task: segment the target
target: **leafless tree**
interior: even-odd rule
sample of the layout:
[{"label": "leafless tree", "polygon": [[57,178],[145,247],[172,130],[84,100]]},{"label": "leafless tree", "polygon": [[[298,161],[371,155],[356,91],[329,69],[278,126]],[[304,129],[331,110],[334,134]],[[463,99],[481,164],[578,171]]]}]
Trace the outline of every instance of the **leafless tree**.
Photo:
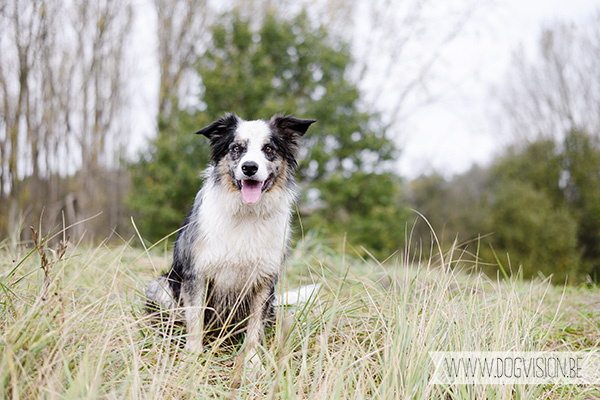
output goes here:
[{"label": "leafless tree", "polygon": [[523,47],[514,53],[514,63],[508,74],[503,87],[497,88],[497,97],[500,107],[497,117],[499,132],[522,143],[542,137],[561,139],[565,133],[575,129],[584,131],[593,135],[600,135],[600,10],[585,23],[574,24],[568,23],[558,23],[548,26],[540,36],[537,52],[531,56]]},{"label": "leafless tree", "polygon": [[42,49],[48,42],[48,20],[44,1],[22,2],[15,0],[0,7],[0,23],[2,34],[0,48],[3,56],[0,66],[0,84],[3,109],[0,115],[0,125],[3,129],[0,143],[1,183],[1,195],[2,203],[8,206],[4,214],[4,223],[13,228],[17,223],[20,199],[24,190],[21,180],[27,176],[31,177],[33,187],[37,188],[40,175],[38,160],[40,153],[40,144],[43,134],[40,130],[40,116],[42,112],[39,106],[40,92],[40,82],[35,83],[35,79],[39,73],[39,60]]},{"label": "leafless tree", "polygon": [[108,188],[116,189],[108,179],[109,171],[119,168],[119,155],[127,129],[122,124],[121,113],[127,99],[125,91],[127,79],[124,62],[124,55],[126,40],[130,34],[133,10],[129,3],[118,0],[104,0],[91,3],[85,0],[76,0],[74,4],[73,23],[76,40],[74,51],[70,87],[71,93],[69,97],[76,100],[71,107],[69,123],[73,137],[77,143],[81,156],[81,168],[78,174],[78,206],[87,214],[79,217],[87,217],[101,211],[108,213],[100,221],[108,219],[110,225],[117,223],[111,216],[122,202],[118,192],[111,191],[107,192]]},{"label": "leafless tree", "polygon": [[207,31],[212,13],[207,0],[153,0],[157,16],[158,53],[160,74],[159,107],[158,114],[159,122],[166,126],[170,125],[173,111],[178,108],[178,101],[180,94],[180,86],[182,79],[199,57],[207,38]]},{"label": "leafless tree", "polygon": [[125,48],[131,27],[132,11],[130,3],[115,0],[87,1],[34,0],[30,1],[13,0],[0,6],[0,120],[0,201],[9,207],[0,209],[0,232],[17,234],[20,221],[36,225],[42,212],[49,227],[55,224],[61,211],[67,211],[70,223],[105,209],[108,215],[101,224],[105,233],[116,223],[114,210],[123,206],[118,192],[122,185],[108,179],[120,175],[110,172],[119,168],[118,152],[128,134],[121,124],[126,91]]}]

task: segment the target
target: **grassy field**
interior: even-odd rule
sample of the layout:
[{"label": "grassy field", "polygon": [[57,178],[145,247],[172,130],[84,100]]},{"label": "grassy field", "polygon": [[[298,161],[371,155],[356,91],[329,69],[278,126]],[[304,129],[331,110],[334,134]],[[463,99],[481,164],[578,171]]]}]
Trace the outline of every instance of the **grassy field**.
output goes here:
[{"label": "grassy field", "polygon": [[68,246],[64,255],[47,250],[44,255],[30,246],[15,248],[6,244],[0,249],[0,362],[1,398],[47,399],[96,398],[122,399],[281,398],[323,399],[424,398],[463,399],[600,398],[600,388],[585,386],[431,385],[433,366],[428,351],[492,351],[583,350],[600,346],[600,290],[595,286],[558,288],[545,281],[490,279],[478,273],[476,268],[457,252],[431,258],[401,255],[382,264],[358,257],[352,249],[333,250],[311,237],[296,246],[282,279],[280,292],[308,283],[323,283],[322,290],[310,304],[280,313],[285,314],[268,335],[261,352],[263,368],[250,371],[237,390],[230,383],[236,350],[210,345],[197,360],[190,360],[182,349],[150,327],[142,310],[144,284],[169,265],[169,254],[165,248],[148,252],[128,245],[88,247]]}]

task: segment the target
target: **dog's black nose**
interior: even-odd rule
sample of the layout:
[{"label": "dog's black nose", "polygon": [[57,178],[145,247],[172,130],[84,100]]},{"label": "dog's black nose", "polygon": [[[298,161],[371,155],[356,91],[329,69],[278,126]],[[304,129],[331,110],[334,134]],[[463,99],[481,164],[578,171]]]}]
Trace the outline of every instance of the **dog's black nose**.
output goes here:
[{"label": "dog's black nose", "polygon": [[257,172],[258,168],[258,164],[255,162],[249,161],[243,163],[241,169],[242,167],[242,171],[246,176],[250,177],[254,175]]}]

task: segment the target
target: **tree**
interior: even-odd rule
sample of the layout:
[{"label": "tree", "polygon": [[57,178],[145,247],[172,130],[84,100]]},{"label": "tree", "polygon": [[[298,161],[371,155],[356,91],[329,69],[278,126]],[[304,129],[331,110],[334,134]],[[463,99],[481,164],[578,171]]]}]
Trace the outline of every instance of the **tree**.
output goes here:
[{"label": "tree", "polygon": [[131,27],[132,7],[129,1],[104,0],[91,3],[81,0],[66,2],[58,0],[42,0],[22,1],[3,1],[0,10],[0,117],[0,201],[4,207],[0,207],[0,234],[20,236],[21,224],[38,226],[40,215],[44,214],[42,230],[47,232],[62,223],[63,212],[68,225],[103,211],[103,217],[74,228],[69,233],[79,239],[88,228],[104,238],[110,234],[122,216],[123,209],[119,194],[123,191],[124,180],[119,172],[119,153],[125,144],[128,130],[122,127],[127,86],[126,47]]},{"label": "tree", "polygon": [[586,271],[592,275],[596,280],[600,279],[600,144],[597,139],[581,131],[571,131],[565,138],[563,159],[564,171],[564,186],[565,198],[578,223],[578,230],[577,235]]},{"label": "tree", "polygon": [[360,253],[365,249],[381,260],[390,256],[392,252],[400,248],[403,242],[408,212],[403,205],[404,201],[401,190],[401,181],[399,177],[391,172],[378,174],[359,171],[352,175],[351,181],[340,174],[333,175],[330,179],[324,182],[321,191],[323,200],[327,206],[322,212],[308,213],[303,222],[307,227],[325,230],[330,235],[339,242],[344,239]]},{"label": "tree", "polygon": [[159,88],[158,121],[161,130],[167,129],[171,123],[176,123],[176,114],[179,108],[178,103],[178,93],[187,70],[191,69],[206,41],[206,34],[211,14],[207,0],[154,0],[157,22],[158,51],[160,78]]},{"label": "tree", "polygon": [[[512,205],[518,204],[523,214],[523,224],[517,224],[517,218],[511,220],[516,224],[507,230],[510,219],[503,219],[497,212],[498,203],[490,204],[492,214],[496,216],[489,228],[494,231],[503,231],[505,237],[503,246],[510,242],[509,236],[517,237],[522,232],[530,230],[530,242],[527,246],[521,245],[521,249],[528,248],[531,254],[539,253],[543,250],[554,256],[546,262],[563,273],[567,271],[583,273],[598,277],[600,261],[600,171],[600,146],[592,136],[580,131],[572,131],[567,133],[562,144],[551,138],[541,138],[531,143],[521,150],[512,149],[492,167],[492,183],[491,197],[506,204],[509,200],[507,193],[512,193]],[[544,215],[547,227],[535,234],[531,225],[527,228],[527,221],[542,219]],[[572,264],[569,269],[557,265],[561,259],[565,261],[570,259]],[[552,221],[561,221],[565,228],[561,231],[554,227]],[[553,253],[553,249],[561,249],[565,254]],[[571,243],[575,244],[577,256],[571,248]],[[554,244],[559,239],[564,241],[562,245]],[[510,247],[500,247],[506,251],[511,251]],[[558,237],[552,238],[550,232]]]},{"label": "tree", "polygon": [[74,227],[74,233],[79,239],[89,227],[91,235],[98,234],[103,238],[110,234],[120,221],[124,213],[121,198],[124,193],[124,184],[120,177],[120,158],[128,136],[122,132],[127,128],[120,117],[126,102],[126,81],[129,72],[126,68],[126,39],[130,33],[133,13],[131,3],[117,0],[104,0],[91,4],[84,0],[78,0],[74,2],[73,26],[76,39],[75,44],[75,52],[71,58],[70,103],[71,112],[68,117],[68,123],[71,128],[70,135],[77,143],[81,159],[81,165],[77,173],[75,196],[79,209],[75,219],[84,219],[100,212],[104,213],[103,217]]},{"label": "tree", "polygon": [[[489,213],[486,205],[490,180],[490,169],[473,166],[470,170],[447,181],[441,175],[422,176],[409,183],[407,190],[407,197],[410,205],[427,219],[428,224],[417,218],[412,234],[414,242],[412,244],[418,247],[425,254],[429,254],[433,247],[437,252],[437,244],[432,242],[434,232],[444,250],[449,249],[457,239],[461,243],[467,242],[490,233],[487,229],[489,225]],[[475,254],[477,244],[468,249]],[[429,225],[434,229],[433,233]]]},{"label": "tree", "polygon": [[[235,112],[245,119],[268,118],[277,112],[318,119],[318,125],[304,138],[298,176],[303,192],[301,208],[305,216],[311,215],[309,228],[324,228],[326,219],[316,217],[326,215],[330,192],[349,193],[344,199],[335,199],[336,207],[344,208],[351,217],[359,214],[366,219],[372,210],[355,211],[352,203],[355,197],[348,188],[360,187],[360,180],[377,186],[376,181],[386,182],[393,194],[398,179],[390,179],[390,174],[383,174],[396,153],[395,146],[387,137],[376,116],[359,110],[359,91],[348,78],[348,69],[351,64],[348,46],[329,37],[323,27],[314,28],[304,12],[289,20],[267,13],[258,29],[252,29],[250,22],[234,12],[223,16],[212,31],[212,39],[205,54],[198,60],[197,71],[201,81],[198,111],[180,110],[177,130],[160,131],[142,168],[132,167],[134,193],[140,202],[131,201],[147,239],[155,240],[178,227],[186,208],[171,211],[180,216],[160,227],[154,233],[153,211],[166,206],[153,194],[172,185],[184,188],[189,193],[177,192],[191,203],[197,186],[190,184],[190,175],[175,174],[174,165],[161,165],[165,170],[163,179],[153,175],[154,189],[142,185],[147,180],[146,171],[152,169],[148,163],[161,163],[165,159],[180,159],[179,163],[189,162],[189,171],[197,170],[207,162],[206,144],[191,133],[229,111]],[[362,196],[375,198],[375,194],[363,191]],[[172,156],[164,155],[172,151],[181,152]],[[396,202],[392,205],[398,209],[402,206]],[[393,225],[402,230],[394,220]],[[172,215],[170,209],[164,215]],[[176,200],[168,206],[182,201]]]},{"label": "tree", "polygon": [[[513,272],[520,266],[525,277],[537,276],[538,270],[547,276],[553,273],[555,282],[560,284],[568,276],[570,281],[579,279],[580,265],[577,237],[577,224],[566,207],[556,207],[545,192],[535,189],[531,183],[508,179],[497,186],[493,200],[490,205],[490,227],[494,231],[489,240],[505,269],[509,265],[508,260],[510,259]],[[481,256],[486,260],[495,260],[489,249],[486,245]]]},{"label": "tree", "polygon": [[597,73],[600,69],[600,8],[594,15],[579,23],[556,23],[541,31],[537,51],[532,58],[522,48],[514,54],[514,63],[501,87],[497,89],[501,112],[497,117],[503,120],[498,126],[502,129],[508,129],[507,133],[523,143],[534,141],[539,137],[563,140],[566,134],[573,130],[582,130],[593,136],[600,136],[600,115],[597,111],[600,107],[600,81],[597,77]]},{"label": "tree", "polygon": [[[600,112],[600,82],[597,78],[600,67],[600,10],[583,23],[558,23],[545,28],[540,36],[537,55],[529,58],[523,49],[515,54],[515,62],[500,93],[502,125],[516,140],[510,153],[494,165],[494,178],[500,182],[497,186],[498,191],[504,183],[526,185],[549,200],[556,213],[563,213],[565,209],[575,222],[576,232],[575,236],[581,265],[573,268],[592,275],[596,280],[600,274],[600,180]],[[529,205],[525,202],[521,206],[535,215],[539,212],[533,204]],[[566,224],[565,230],[560,236],[571,235],[570,224]],[[525,198],[524,189],[518,192]]]},{"label": "tree", "polygon": [[137,225],[145,239],[154,242],[178,229],[181,224],[186,213],[193,204],[194,197],[202,182],[200,172],[206,165],[209,159],[209,150],[208,143],[192,133],[195,131],[189,127],[192,124],[176,120],[177,125],[171,125],[169,131],[160,132],[149,149],[144,151],[138,161],[129,166],[131,177],[131,188],[127,196],[127,204],[134,213]]},{"label": "tree", "polygon": [[[409,193],[410,203],[427,217],[441,239],[443,248],[447,249],[457,233],[461,243],[482,238],[479,242],[479,258],[481,265],[496,264],[496,256],[505,267],[510,259],[513,272],[521,266],[525,277],[536,276],[539,270],[546,275],[554,274],[556,283],[562,281],[568,275],[571,282],[579,280],[586,274],[597,276],[598,255],[600,226],[598,219],[600,192],[600,148],[592,136],[574,130],[568,134],[562,143],[552,138],[540,138],[524,146],[512,146],[486,170],[475,168],[448,181],[436,176],[420,178],[411,183]],[[429,237],[421,224],[416,226],[415,237]],[[474,245],[469,245],[469,251],[474,252]],[[495,273],[493,266],[487,270]]]},{"label": "tree", "polygon": [[535,190],[544,192],[554,205],[564,205],[565,201],[561,180],[564,170],[563,161],[563,157],[555,140],[551,138],[541,138],[528,144],[525,148],[515,147],[510,147],[504,156],[498,159],[492,167],[492,175],[494,180],[501,182],[518,180],[532,185]]},{"label": "tree", "polygon": [[32,168],[34,192],[40,177],[37,159],[41,136],[39,120],[36,116],[41,114],[38,102],[41,96],[40,91],[33,85],[34,75],[43,73],[39,66],[39,60],[44,47],[52,44],[48,39],[50,31],[47,15],[43,12],[44,3],[37,1],[26,4],[14,1],[0,8],[0,34],[11,39],[0,41],[0,47],[3,55],[0,59],[0,99],[3,107],[0,113],[0,126],[4,129],[0,138],[0,199],[7,207],[3,216],[4,228],[11,231],[17,227],[18,212],[25,195],[21,182],[26,176],[23,166],[18,163],[31,150]]}]

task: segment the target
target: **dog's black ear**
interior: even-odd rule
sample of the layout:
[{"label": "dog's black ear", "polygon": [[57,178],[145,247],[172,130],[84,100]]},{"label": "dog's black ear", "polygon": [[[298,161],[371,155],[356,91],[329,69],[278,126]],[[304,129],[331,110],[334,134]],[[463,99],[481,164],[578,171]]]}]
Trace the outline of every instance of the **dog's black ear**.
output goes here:
[{"label": "dog's black ear", "polygon": [[281,134],[287,138],[292,139],[302,136],[306,133],[311,124],[317,121],[313,119],[302,119],[291,116],[276,115],[272,117],[270,122],[277,130]]},{"label": "dog's black ear", "polygon": [[200,134],[205,136],[212,142],[216,141],[226,133],[230,131],[236,127],[239,121],[239,117],[235,113],[230,113],[226,115],[226,116],[215,121],[206,127],[196,132],[196,134]]}]

